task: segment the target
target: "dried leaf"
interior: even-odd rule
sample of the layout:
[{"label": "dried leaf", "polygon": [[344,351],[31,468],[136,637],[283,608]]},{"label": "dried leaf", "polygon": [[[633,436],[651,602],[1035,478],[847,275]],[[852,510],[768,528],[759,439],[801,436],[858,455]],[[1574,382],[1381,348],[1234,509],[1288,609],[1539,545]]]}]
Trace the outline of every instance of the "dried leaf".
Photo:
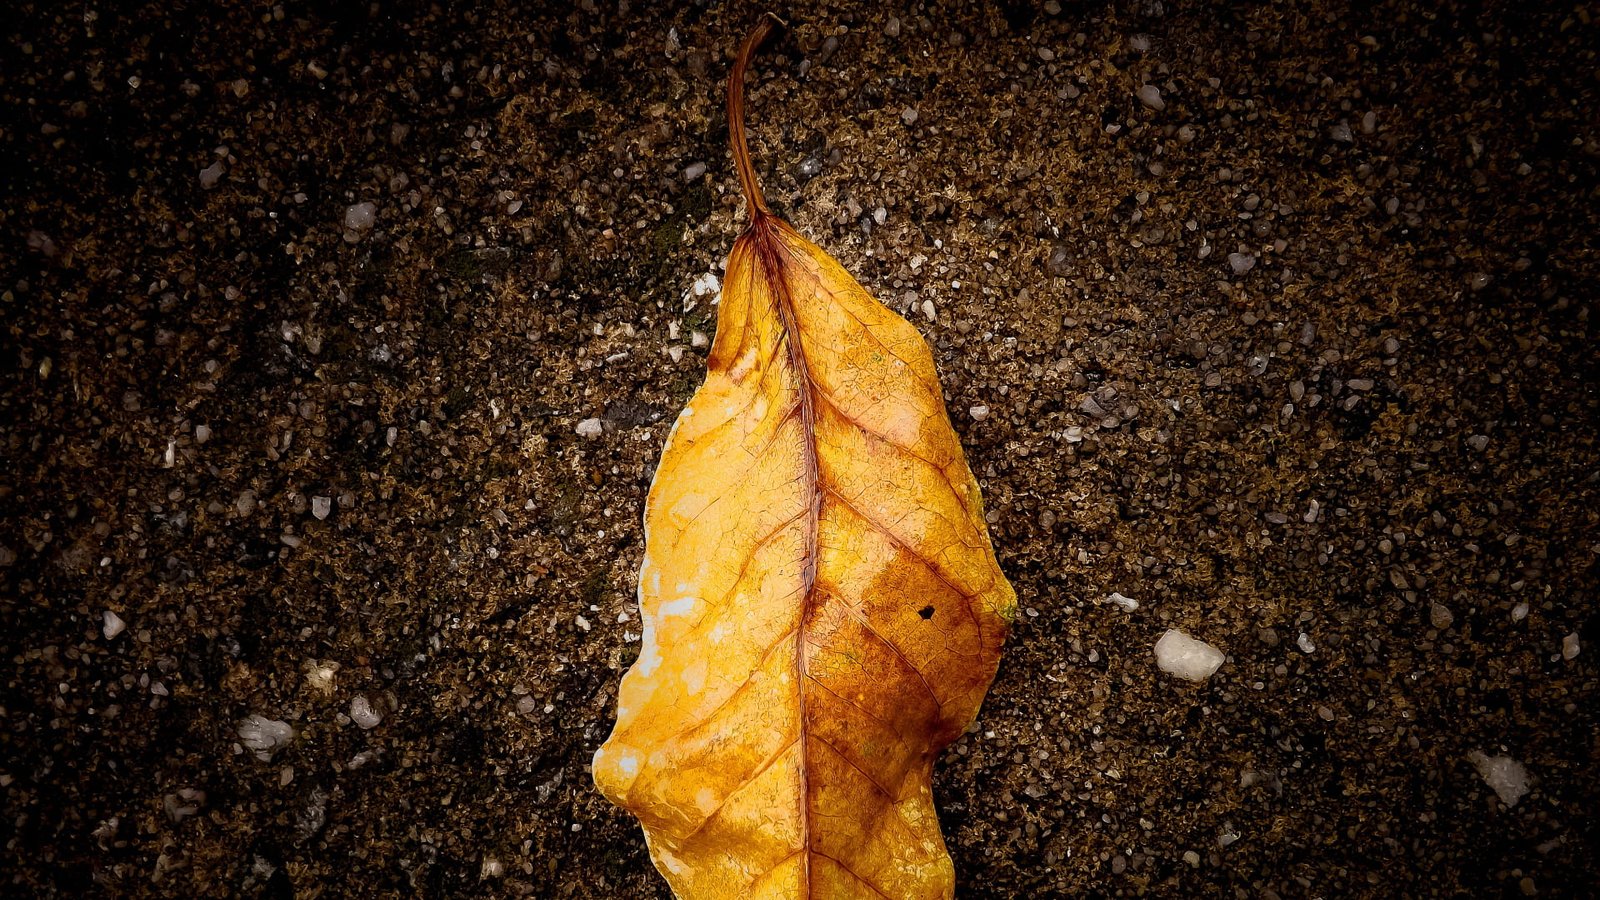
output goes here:
[{"label": "dried leaf", "polygon": [[649,495],[639,597],[644,627],[640,656],[622,680],[615,730],[594,758],[594,778],[604,795],[640,818],[655,862],[681,898],[951,897],[955,880],[933,808],[930,777],[935,757],[972,722],[993,676],[1016,599],[990,548],[979,493],[947,417],[931,353],[913,326],[875,301],[837,262],[770,213],[758,189],[744,140],[743,70],[770,26],[763,24],[746,40],[730,79],[730,138],[752,220],[731,251],[707,379],[676,421]]}]

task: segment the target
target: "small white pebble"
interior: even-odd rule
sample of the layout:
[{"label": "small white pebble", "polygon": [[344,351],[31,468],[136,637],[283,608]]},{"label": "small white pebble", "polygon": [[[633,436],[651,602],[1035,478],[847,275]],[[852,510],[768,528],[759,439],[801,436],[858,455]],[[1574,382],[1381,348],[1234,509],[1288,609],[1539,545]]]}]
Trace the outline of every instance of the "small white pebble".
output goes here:
[{"label": "small white pebble", "polygon": [[716,294],[720,289],[720,283],[717,274],[708,272],[701,275],[692,283],[690,291],[695,298]]},{"label": "small white pebble", "polygon": [[1131,612],[1137,610],[1139,606],[1139,602],[1135,599],[1121,594],[1122,593],[1114,592],[1107,596],[1106,600],[1126,611]]},{"label": "small white pebble", "polygon": [[311,503],[311,509],[314,516],[319,520],[324,520],[330,515],[332,507],[332,498],[324,496],[313,496]]},{"label": "small white pebble", "polygon": [[204,791],[192,788],[182,788],[176,792],[163,796],[163,806],[170,820],[175,823],[181,822],[185,819],[197,814],[205,801],[206,795]]},{"label": "small white pebble", "polygon": [[103,625],[102,630],[104,637],[108,640],[114,639],[126,629],[126,623],[116,613],[110,610],[105,610],[103,614]]},{"label": "small white pebble", "polygon": [[1526,602],[1519,602],[1511,609],[1511,617],[1513,622],[1522,622],[1527,616],[1531,606]]},{"label": "small white pebble", "polygon": [[1476,434],[1469,437],[1467,440],[1468,445],[1474,450],[1480,452],[1484,451],[1489,443],[1488,435]]},{"label": "small white pebble", "polygon": [[1154,651],[1159,669],[1187,680],[1198,682],[1209,678],[1223,663],[1225,656],[1219,649],[1205,642],[1196,639],[1176,629],[1168,629],[1155,644]]},{"label": "small white pebble", "polygon": [[236,731],[244,747],[253,752],[262,760],[269,760],[274,751],[289,743],[294,738],[294,730],[287,722],[268,718],[259,714],[253,714],[239,721],[236,726]]},{"label": "small white pebble", "polygon": [[702,162],[694,162],[687,166],[683,171],[683,176],[686,181],[695,181],[705,174],[708,168],[706,163]]},{"label": "small white pebble", "polygon": [[1528,792],[1530,779],[1524,764],[1508,756],[1500,755],[1490,757],[1480,751],[1475,750],[1468,754],[1468,759],[1475,767],[1481,776],[1507,807],[1513,807]]},{"label": "small white pebble", "polygon": [[1562,655],[1564,659],[1571,660],[1577,657],[1581,650],[1580,638],[1577,632],[1573,632],[1564,637],[1562,643]]},{"label": "small white pebble", "polygon": [[907,107],[901,111],[901,118],[905,125],[909,126],[915,123],[920,115],[915,108]]},{"label": "small white pebble", "polygon": [[1145,106],[1157,112],[1164,110],[1166,105],[1159,88],[1155,85],[1145,84],[1138,89],[1138,97]]},{"label": "small white pebble", "polygon": [[600,418],[588,418],[578,423],[575,430],[578,435],[588,438],[599,436],[604,431]]},{"label": "small white pebble", "polygon": [[575,617],[575,623],[579,629],[586,633],[591,630],[591,623],[583,616],[580,615]]},{"label": "small white pebble", "polygon": [[361,202],[346,208],[343,218],[343,224],[346,229],[356,232],[364,232],[372,228],[375,221],[376,205],[371,202]]},{"label": "small white pebble", "polygon": [[382,716],[371,704],[367,697],[363,695],[357,695],[352,699],[349,710],[349,718],[363,730],[369,730],[377,726],[382,721]]},{"label": "small white pebble", "polygon": [[930,300],[924,300],[921,305],[921,310],[927,321],[932,322],[936,321],[937,317],[937,312],[934,303]]},{"label": "small white pebble", "polygon": [[1201,861],[1200,855],[1195,850],[1188,850],[1183,855],[1183,860],[1192,867],[1198,868]]},{"label": "small white pebble", "polygon": [[203,444],[209,441],[212,436],[212,430],[209,426],[203,425],[197,425],[195,431],[195,439],[197,444]]},{"label": "small white pebble", "polygon": [[708,346],[709,342],[708,336],[704,333],[700,331],[692,331],[690,343],[692,347],[701,348]]},{"label": "small white pebble", "polygon": [[987,418],[990,412],[989,406],[982,404],[972,405],[969,411],[972,418],[976,421],[981,421]]},{"label": "small white pebble", "polygon": [[1315,644],[1307,633],[1301,632],[1298,637],[1296,643],[1301,651],[1308,654],[1312,653],[1315,649]]}]

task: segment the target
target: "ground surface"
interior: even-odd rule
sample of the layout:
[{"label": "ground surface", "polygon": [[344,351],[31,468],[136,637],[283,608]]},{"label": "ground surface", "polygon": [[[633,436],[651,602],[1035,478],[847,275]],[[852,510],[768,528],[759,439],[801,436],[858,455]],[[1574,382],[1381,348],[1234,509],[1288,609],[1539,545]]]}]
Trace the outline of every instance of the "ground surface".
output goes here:
[{"label": "ground surface", "polygon": [[[1584,895],[1600,877],[1600,671],[1597,338],[1597,27],[1578,5],[1226,4],[1176,13],[1156,2],[891,8],[844,2],[808,5],[753,67],[752,147],[774,206],[925,332],[992,516],[996,548],[1024,606],[978,726],[946,754],[935,787],[964,896],[1330,897]],[[634,657],[641,504],[669,422],[701,376],[715,309],[690,286],[720,264],[742,221],[720,116],[728,56],[757,10],[605,3],[598,9],[386,2],[282,5],[24,3],[4,20],[0,70],[0,311],[0,521],[2,894],[665,897],[635,826],[593,791],[586,764],[607,731],[620,670]],[[1218,673],[1196,687],[1155,671],[1151,646],[1176,626],[1228,653]],[[1468,761],[1474,751],[1521,761],[1533,787],[1508,809]],[[239,723],[253,713],[295,729],[270,755],[243,748]]]}]

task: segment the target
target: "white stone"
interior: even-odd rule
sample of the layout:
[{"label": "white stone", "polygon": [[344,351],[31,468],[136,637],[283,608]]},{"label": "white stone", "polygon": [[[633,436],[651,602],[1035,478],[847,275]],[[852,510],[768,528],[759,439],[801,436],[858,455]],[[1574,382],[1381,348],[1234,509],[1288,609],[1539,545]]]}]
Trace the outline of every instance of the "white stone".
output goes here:
[{"label": "white stone", "polygon": [[1168,629],[1155,644],[1154,651],[1158,667],[1163,671],[1191,681],[1203,681],[1216,672],[1225,659],[1224,654],[1214,646],[1191,637],[1176,629]]},{"label": "white stone", "polygon": [[1467,756],[1484,780],[1495,792],[1501,801],[1508,807],[1512,807],[1529,791],[1529,775],[1524,765],[1511,757],[1500,755],[1490,757],[1476,749]]},{"label": "white stone", "polygon": [[103,614],[103,625],[102,630],[104,637],[108,640],[114,639],[126,629],[126,623],[114,611],[105,610]]},{"label": "white stone", "polygon": [[599,436],[603,431],[603,426],[600,418],[588,418],[578,423],[575,430],[578,435],[588,438]]},{"label": "white stone", "polygon": [[990,412],[989,406],[982,404],[978,404],[972,406],[969,410],[971,417],[976,421],[981,421],[987,418]]},{"label": "white stone", "polygon": [[1163,111],[1166,105],[1159,88],[1155,85],[1145,84],[1138,89],[1138,97],[1143,104],[1154,111]]},{"label": "white stone", "polygon": [[219,160],[199,172],[199,180],[203,189],[209,190],[214,188],[224,173],[224,162]]},{"label": "white stone", "polygon": [[324,496],[313,496],[311,503],[311,509],[314,516],[319,520],[325,520],[331,512],[332,506],[332,498]]},{"label": "white stone", "polygon": [[1113,592],[1106,597],[1107,602],[1111,603],[1126,611],[1131,612],[1138,609],[1139,603],[1136,599],[1128,597],[1117,592]]},{"label": "white stone", "polygon": [[349,710],[349,715],[352,721],[364,730],[369,730],[377,726],[383,720],[381,715],[364,695],[356,695],[351,702]]},{"label": "white stone", "polygon": [[715,273],[709,272],[701,275],[692,283],[690,291],[693,296],[698,297],[717,294],[720,289],[720,283],[718,277]]},{"label": "white stone", "polygon": [[204,791],[191,788],[183,788],[174,793],[168,794],[163,797],[163,807],[172,822],[178,823],[197,814],[205,801],[206,795]]},{"label": "white stone", "polygon": [[260,714],[253,714],[237,722],[236,731],[244,747],[253,752],[264,761],[270,759],[274,751],[288,744],[294,738],[294,729],[286,721],[270,719]]},{"label": "white stone", "polygon": [[365,232],[373,227],[375,221],[376,205],[371,202],[361,202],[348,207],[344,213],[343,224],[346,229],[357,232]]},{"label": "white stone", "polygon": [[1581,650],[1580,638],[1577,632],[1573,632],[1564,637],[1562,643],[1562,655],[1564,659],[1571,660],[1577,657]]}]

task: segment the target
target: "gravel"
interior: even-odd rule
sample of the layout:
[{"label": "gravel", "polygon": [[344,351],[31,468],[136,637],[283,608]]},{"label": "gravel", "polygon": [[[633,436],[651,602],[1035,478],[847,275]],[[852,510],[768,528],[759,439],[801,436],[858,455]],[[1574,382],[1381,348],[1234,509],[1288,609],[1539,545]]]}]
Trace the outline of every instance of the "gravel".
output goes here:
[{"label": "gravel", "polygon": [[[926,335],[1003,566],[1022,606],[979,718],[935,764],[934,794],[963,897],[1585,896],[1600,879],[1597,671],[1600,392],[1593,390],[1600,252],[1595,203],[1593,31],[1571,7],[1417,4],[960,4],[898,9],[850,0],[795,12],[750,72],[750,138],[771,205]],[[21,3],[0,74],[5,105],[0,400],[0,655],[7,660],[0,775],[7,805],[6,895],[668,897],[635,823],[595,795],[586,766],[614,717],[617,680],[640,648],[637,588],[643,506],[659,450],[715,347],[720,274],[743,218],[722,125],[726,63],[754,14],[738,4],[327,4],[111,8]],[[1159,672],[1150,649],[1172,628],[1227,650],[1226,666],[1193,684]],[[1468,758],[1515,759],[1537,778],[1510,809]],[[371,731],[352,724],[357,694],[383,719]]]}]

